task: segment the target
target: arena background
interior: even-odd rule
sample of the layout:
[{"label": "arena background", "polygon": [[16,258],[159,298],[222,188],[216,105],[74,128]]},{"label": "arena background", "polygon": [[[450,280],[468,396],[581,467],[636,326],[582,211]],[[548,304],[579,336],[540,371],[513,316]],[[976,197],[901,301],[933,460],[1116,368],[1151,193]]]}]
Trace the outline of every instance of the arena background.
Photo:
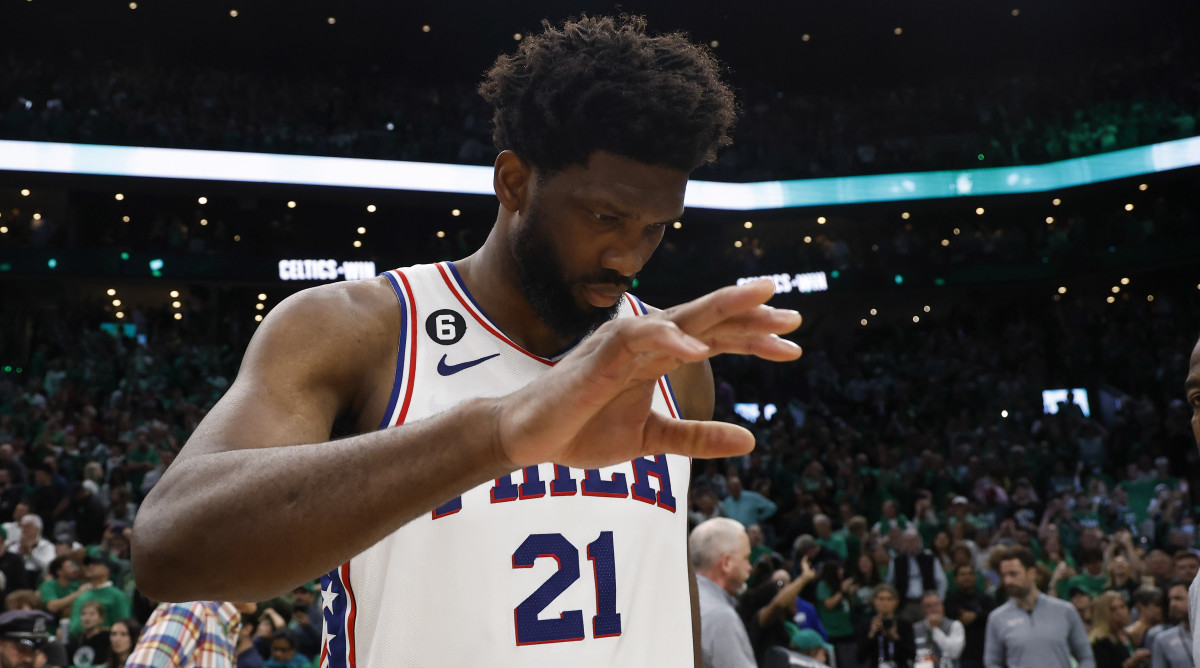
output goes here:
[{"label": "arena background", "polygon": [[[136,502],[162,451],[176,450],[232,378],[257,321],[288,295],[324,281],[294,279],[308,260],[335,260],[344,275],[465,256],[481,244],[496,214],[493,196],[417,190],[403,182],[379,188],[50,172],[20,167],[24,158],[57,145],[150,147],[490,166],[490,116],[473,88],[497,54],[513,50],[523,35],[578,12],[646,14],[651,31],[684,30],[726,62],[742,108],[733,147],[693,177],[702,182],[789,184],[799,195],[777,208],[737,191],[690,207],[638,280],[636,291],[646,302],[667,307],[744,277],[777,276],[777,303],[802,311],[804,359],[786,366],[717,359],[718,418],[751,425],[760,447],[746,459],[696,467],[691,506],[698,520],[707,515],[734,473],[779,508],[763,522],[766,545],[791,562],[793,539],[811,529],[818,509],[841,523],[861,514],[874,526],[889,498],[910,518],[928,490],[933,507],[920,526],[931,546],[954,496],[968,499],[975,546],[1046,542],[1043,512],[1058,499],[1068,507],[1050,519],[1069,553],[1098,528],[1105,542],[1127,530],[1143,553],[1195,549],[1196,453],[1181,390],[1189,354],[1200,330],[1199,63],[1187,41],[1200,26],[1194,2],[1038,1],[706,4],[657,2],[379,3],[230,1],[218,3],[2,1],[0,11],[0,276],[0,443],[13,443],[22,466],[0,461],[13,477],[0,518],[9,522],[16,500],[29,497],[51,542],[74,526],[74,539],[117,560],[121,585],[136,597],[126,546],[114,545],[73,495],[88,461],[101,463],[97,496],[109,521],[112,489],[126,485]],[[1024,477],[1036,493],[1036,522],[1014,528],[1012,493]],[[1059,412],[1060,390],[1085,389],[1088,407]],[[994,167],[1019,173],[991,194],[978,194]],[[914,191],[872,191],[870,177],[917,183]],[[37,586],[43,573],[7,573],[9,590]],[[1022,187],[1028,174],[1083,184],[1070,187]],[[49,486],[32,474],[48,456],[57,470]]]}]

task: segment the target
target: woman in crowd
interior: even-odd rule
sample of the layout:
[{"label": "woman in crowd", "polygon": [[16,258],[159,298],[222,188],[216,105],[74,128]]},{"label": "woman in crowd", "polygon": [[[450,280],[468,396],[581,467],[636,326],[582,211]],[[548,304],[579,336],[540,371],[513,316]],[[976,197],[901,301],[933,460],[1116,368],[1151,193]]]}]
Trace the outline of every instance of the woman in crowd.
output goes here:
[{"label": "woman in crowd", "polygon": [[109,633],[110,652],[108,663],[102,668],[117,668],[124,666],[132,652],[141,631],[141,626],[135,619],[127,618],[113,623]]},{"label": "woman in crowd", "polygon": [[1127,558],[1122,554],[1117,554],[1111,558],[1108,571],[1108,576],[1105,586],[1105,592],[1117,592],[1128,605],[1132,600],[1133,593],[1140,585],[1140,579]]},{"label": "woman in crowd", "polygon": [[950,591],[957,589],[954,575],[960,567],[969,566],[975,571],[976,587],[979,592],[984,593],[991,591],[993,587],[985,575],[983,570],[977,568],[970,548],[962,543],[956,543],[948,550],[951,557],[951,564],[946,570],[951,589]]},{"label": "woman in crowd", "polygon": [[952,537],[948,530],[943,528],[937,531],[932,542],[932,550],[935,556],[937,556],[943,569],[948,571],[952,569],[954,563],[951,550],[952,544]]},{"label": "woman in crowd", "polygon": [[1118,591],[1106,591],[1093,601],[1091,627],[1089,635],[1097,668],[1133,668],[1150,662],[1150,651],[1146,649],[1136,649],[1125,629],[1129,622],[1129,608]]},{"label": "woman in crowd", "polygon": [[858,633],[857,662],[866,668],[881,668],[885,666],[892,668],[911,668],[915,653],[912,625],[901,622],[895,617],[900,598],[895,587],[885,583],[876,587],[872,601],[877,613]]},{"label": "woman in crowd", "polygon": [[855,664],[851,660],[855,654],[857,645],[852,618],[852,607],[850,600],[855,591],[853,578],[844,578],[844,570],[839,562],[831,560],[824,563],[821,570],[821,577],[816,590],[816,606],[820,620],[828,636],[828,642],[835,647],[838,668],[852,668]]},{"label": "woman in crowd", "polygon": [[1037,563],[1051,573],[1057,569],[1059,564],[1065,562],[1068,568],[1078,571],[1075,560],[1063,547],[1057,525],[1049,524],[1040,533],[1042,551]]},{"label": "woman in crowd", "polygon": [[852,621],[856,629],[870,620],[875,614],[871,601],[875,587],[883,581],[870,553],[870,545],[859,556],[850,577],[854,591],[850,594]]}]

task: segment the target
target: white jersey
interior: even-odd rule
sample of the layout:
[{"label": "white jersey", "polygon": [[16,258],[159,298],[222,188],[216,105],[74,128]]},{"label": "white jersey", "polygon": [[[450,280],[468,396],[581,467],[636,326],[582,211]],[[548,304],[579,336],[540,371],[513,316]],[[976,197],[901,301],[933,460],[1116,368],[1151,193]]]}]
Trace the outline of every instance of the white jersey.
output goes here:
[{"label": "white jersey", "polygon": [[[320,666],[368,668],[498,666],[592,667],[635,666],[688,667],[694,665],[686,545],[686,498],[691,470],[688,457],[660,455],[587,472],[550,463],[532,466],[479,486],[416,519],[322,578],[324,633]],[[383,428],[434,416],[469,398],[506,395],[536,380],[560,359],[536,356],[511,341],[492,323],[471,296],[451,262],[387,271],[403,312],[395,381]],[[653,401],[653,410],[675,417],[679,415],[668,380],[662,377]],[[646,309],[634,296],[624,296],[620,316],[644,315]]]}]

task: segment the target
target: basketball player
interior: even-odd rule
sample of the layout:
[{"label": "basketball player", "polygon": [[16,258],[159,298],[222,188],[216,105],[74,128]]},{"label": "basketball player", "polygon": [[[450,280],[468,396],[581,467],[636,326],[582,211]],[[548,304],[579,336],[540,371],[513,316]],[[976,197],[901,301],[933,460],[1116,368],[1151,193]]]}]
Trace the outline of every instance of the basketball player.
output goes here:
[{"label": "basketball player", "polygon": [[[725,144],[736,113],[714,58],[679,35],[647,36],[641,18],[583,18],[524,41],[515,55],[498,58],[479,90],[495,107],[497,222],[481,249],[460,261],[410,267],[371,280],[317,287],[284,300],[256,332],[235,383],[208,415],[140,510],[134,532],[134,566],[140,588],[155,600],[263,600],[324,572],[321,590],[325,630],[320,663],[329,666],[693,666],[695,585],[686,564],[686,499],[691,457],[723,457],[749,452],[754,438],[742,428],[710,421],[714,388],[706,359],[718,353],[752,354],[771,361],[796,360],[800,348],[778,336],[799,327],[800,315],[764,306],[774,289],[768,281],[726,288],[660,313],[625,292],[682,210],[688,174]],[[264,516],[263,498],[276,502]]]}]

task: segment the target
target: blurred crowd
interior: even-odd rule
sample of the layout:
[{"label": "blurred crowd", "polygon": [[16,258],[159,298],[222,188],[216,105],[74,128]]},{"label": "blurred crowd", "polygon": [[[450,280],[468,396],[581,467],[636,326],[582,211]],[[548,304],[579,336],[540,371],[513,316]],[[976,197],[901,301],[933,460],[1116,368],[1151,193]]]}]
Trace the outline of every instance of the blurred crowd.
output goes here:
[{"label": "blurred crowd", "polygon": [[[849,82],[835,91],[782,89],[766,81],[741,82],[739,93],[742,116],[733,144],[716,165],[699,171],[697,177],[727,180],[764,180],[1028,164],[1083,156],[1194,135],[1200,104],[1200,87],[1185,46],[1165,43],[1157,55],[1118,61],[1078,53],[1039,71],[1004,75],[981,73],[961,82],[942,77],[936,84],[902,85],[879,91]],[[58,56],[8,53],[0,70],[0,138],[290,153],[474,164],[491,164],[490,115],[471,82],[443,82],[435,88],[371,72],[307,72],[301,77],[270,71],[228,70],[171,64],[94,61],[76,53]]]},{"label": "blurred crowd", "polygon": [[[239,361],[227,346],[175,340],[145,345],[101,331],[83,331],[80,322],[68,317],[56,323],[36,323],[40,343],[18,374],[10,371],[0,378],[0,531],[6,547],[0,558],[0,578],[5,610],[43,610],[57,621],[55,640],[44,648],[45,666],[125,666],[155,605],[139,593],[130,566],[130,532],[139,504],[168,468],[196,425],[229,385]],[[317,653],[321,616],[314,611],[315,585],[309,583],[287,595],[235,615],[238,666],[307,666]],[[135,657],[131,665],[155,665]]]},{"label": "blurred crowd", "polygon": [[[1141,638],[1134,649],[1153,649],[1140,633],[1164,623],[1173,577],[1195,574],[1199,508],[1185,474],[1197,464],[1180,387],[1200,320],[1193,299],[1165,294],[1153,302],[1129,301],[1110,306],[1072,299],[1018,308],[969,302],[918,327],[869,328],[840,345],[817,345],[791,373],[732,358],[717,360],[717,418],[749,426],[759,444],[746,458],[696,463],[689,498],[689,519],[732,518],[745,527],[754,572],[740,604],[748,619],[768,608],[755,642],[762,660],[771,646],[791,647],[793,635],[811,627],[844,666],[855,666],[857,630],[878,617],[879,584],[895,585],[895,616],[907,623],[956,621],[966,626],[962,666],[980,655],[988,611],[1007,597],[993,553],[999,548],[1026,546],[1035,557],[1039,590],[1071,602],[1087,624],[1104,592],[1115,592],[1131,612],[1122,627]],[[59,665],[101,664],[106,652],[125,652],[154,607],[138,593],[129,565],[129,530],[139,505],[236,373],[240,349],[185,328],[144,341],[86,328],[86,319],[76,313],[33,323],[36,345],[18,373],[0,374],[0,525],[8,547],[0,559],[6,608],[42,608],[61,621]],[[320,615],[312,613],[314,587],[310,585],[240,615],[247,665],[305,665],[319,644]],[[1054,387],[1089,387],[1089,416],[1076,403],[1060,403],[1057,414],[1044,414],[1041,390]],[[778,404],[775,415],[749,423],[733,408],[741,402]],[[910,554],[930,581],[909,587],[895,562]],[[791,601],[775,601],[787,581],[797,588]]]},{"label": "blurred crowd", "polygon": [[[738,360],[722,358],[715,364],[719,417],[745,425],[757,435],[757,448],[744,458],[697,463],[690,493],[690,518],[694,526],[716,517],[733,518],[745,529],[753,570],[738,606],[762,666],[772,645],[816,651],[810,642],[795,643],[797,629],[812,628],[825,639],[838,666],[876,665],[873,647],[860,651],[860,640],[878,635],[871,622],[893,617],[918,628],[903,666],[922,658],[962,667],[983,665],[988,614],[1012,594],[998,563],[1003,551],[1020,545],[1031,552],[1030,576],[1040,591],[1073,604],[1094,645],[1104,638],[1129,651],[1094,649],[1098,666],[1150,664],[1156,634],[1180,623],[1187,610],[1187,588],[1200,566],[1196,525],[1200,510],[1187,478],[1198,460],[1181,387],[1200,322],[1194,301],[1165,299],[1110,307],[1067,301],[1018,309],[964,304],[948,317],[919,328],[896,328],[866,333],[843,347],[813,350],[795,376],[764,376]],[[1058,402],[1055,413],[1044,413],[1042,390],[1057,387],[1089,387],[1088,416],[1078,403]],[[749,422],[734,411],[737,403],[764,405],[786,396],[772,416]],[[933,633],[946,619],[964,625],[965,636],[948,645],[949,631]],[[879,608],[879,594],[897,598]]]}]

